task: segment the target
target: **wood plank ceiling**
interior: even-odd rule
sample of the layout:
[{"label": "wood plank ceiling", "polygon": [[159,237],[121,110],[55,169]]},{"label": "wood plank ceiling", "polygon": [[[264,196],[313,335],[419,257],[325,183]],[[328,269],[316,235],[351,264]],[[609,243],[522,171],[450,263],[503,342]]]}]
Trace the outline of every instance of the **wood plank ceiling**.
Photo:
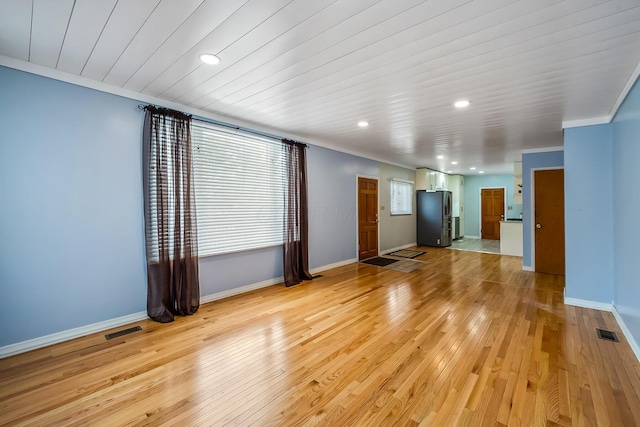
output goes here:
[{"label": "wood plank ceiling", "polygon": [[[509,172],[520,150],[562,145],[561,121],[607,116],[640,61],[640,0],[367,0],[135,0],[0,0],[0,54],[203,110],[298,136],[306,140],[412,167],[425,166],[469,175],[471,166],[488,173]],[[215,66],[202,64],[197,55],[204,52],[216,53],[223,62]],[[472,104],[464,110],[455,110],[453,101],[467,98]],[[371,122],[367,129],[356,126],[361,119]]]}]

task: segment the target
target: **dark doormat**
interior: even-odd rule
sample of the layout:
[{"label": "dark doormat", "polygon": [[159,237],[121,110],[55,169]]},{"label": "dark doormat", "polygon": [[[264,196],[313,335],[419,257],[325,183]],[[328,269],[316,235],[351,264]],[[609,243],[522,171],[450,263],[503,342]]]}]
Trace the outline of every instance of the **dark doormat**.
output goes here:
[{"label": "dark doormat", "polygon": [[360,262],[364,263],[377,266],[386,266],[399,261],[399,260],[381,257],[374,257]]},{"label": "dark doormat", "polygon": [[411,259],[424,254],[427,252],[422,251],[408,250],[404,249],[406,250],[400,250],[389,254],[389,255],[398,257],[411,258]]}]

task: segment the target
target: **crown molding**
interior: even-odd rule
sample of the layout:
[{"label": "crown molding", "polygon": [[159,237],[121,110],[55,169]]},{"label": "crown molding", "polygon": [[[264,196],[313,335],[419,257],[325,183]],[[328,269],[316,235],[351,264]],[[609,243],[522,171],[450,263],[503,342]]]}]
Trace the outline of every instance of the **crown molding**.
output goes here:
[{"label": "crown molding", "polygon": [[611,111],[609,117],[612,122],[617,114],[620,107],[637,80],[640,75],[640,62],[634,70],[619,96],[616,101]]},{"label": "crown molding", "polygon": [[576,120],[564,121],[562,123],[562,129],[611,123],[617,114],[620,107],[638,79],[640,75],[640,62],[636,67],[619,95],[610,112],[607,116]]},{"label": "crown molding", "polygon": [[564,147],[562,146],[555,146],[553,147],[544,147],[533,149],[529,149],[523,150],[522,149],[521,154],[529,154],[540,153],[549,152],[560,151],[564,151]]},{"label": "crown molding", "polygon": [[563,129],[579,127],[588,126],[594,125],[607,124],[611,122],[611,116],[607,116],[597,117],[594,118],[584,119],[565,121],[562,122],[562,127]]}]

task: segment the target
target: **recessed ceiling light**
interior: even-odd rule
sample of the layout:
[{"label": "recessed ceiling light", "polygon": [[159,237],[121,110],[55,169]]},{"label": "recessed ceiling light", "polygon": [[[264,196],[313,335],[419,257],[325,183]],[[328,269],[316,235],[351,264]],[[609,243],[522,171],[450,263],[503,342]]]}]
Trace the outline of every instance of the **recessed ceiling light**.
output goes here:
[{"label": "recessed ceiling light", "polygon": [[200,60],[204,63],[206,64],[215,65],[220,63],[221,59],[215,55],[213,54],[208,53],[204,53],[199,55]]},{"label": "recessed ceiling light", "polygon": [[470,105],[470,102],[467,100],[460,100],[454,103],[455,107],[460,108],[464,108]]},{"label": "recessed ceiling light", "polygon": [[470,170],[476,170],[476,167],[470,167]]},{"label": "recessed ceiling light", "polygon": [[486,172],[482,171],[477,172],[480,174],[484,174]]},{"label": "recessed ceiling light", "polygon": [[359,127],[365,127],[369,126],[369,122],[367,121],[359,121],[358,124]]},{"label": "recessed ceiling light", "polygon": [[456,161],[452,161],[451,163],[452,165],[456,165],[459,163]]},{"label": "recessed ceiling light", "polygon": [[444,155],[439,155],[438,154],[437,159],[444,159]]}]

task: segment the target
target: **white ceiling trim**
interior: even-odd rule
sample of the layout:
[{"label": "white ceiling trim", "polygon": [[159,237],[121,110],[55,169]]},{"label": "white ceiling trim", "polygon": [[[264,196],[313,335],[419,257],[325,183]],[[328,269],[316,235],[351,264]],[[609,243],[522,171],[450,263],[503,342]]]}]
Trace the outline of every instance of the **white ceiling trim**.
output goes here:
[{"label": "white ceiling trim", "polygon": [[613,120],[617,114],[620,107],[626,97],[634,85],[640,75],[640,62],[636,67],[615,103],[610,113],[610,121],[614,121]]},{"label": "white ceiling trim", "polygon": [[562,122],[562,128],[564,129],[578,127],[611,123],[617,114],[620,107],[640,75],[640,62],[634,70],[626,84],[617,99],[609,114],[605,116],[593,118],[577,120],[565,121]]},{"label": "white ceiling trim", "polygon": [[232,125],[265,133],[303,142],[320,147],[399,167],[415,171],[415,167],[371,156],[360,152],[339,147],[320,141],[303,137],[280,130],[262,126],[192,107],[171,101],[140,93],[132,90],[114,86],[87,78],[22,60],[0,55],[0,65],[10,68],[68,83],[135,100],[161,106]]},{"label": "white ceiling trim", "polygon": [[562,146],[558,146],[554,147],[545,147],[533,149],[522,150],[520,154],[529,154],[538,153],[549,152],[560,151],[564,151],[564,147]]},{"label": "white ceiling trim", "polygon": [[592,118],[576,120],[566,121],[562,121],[562,127],[563,129],[579,127],[595,125],[606,124],[610,123],[612,117],[609,115],[605,116]]}]

